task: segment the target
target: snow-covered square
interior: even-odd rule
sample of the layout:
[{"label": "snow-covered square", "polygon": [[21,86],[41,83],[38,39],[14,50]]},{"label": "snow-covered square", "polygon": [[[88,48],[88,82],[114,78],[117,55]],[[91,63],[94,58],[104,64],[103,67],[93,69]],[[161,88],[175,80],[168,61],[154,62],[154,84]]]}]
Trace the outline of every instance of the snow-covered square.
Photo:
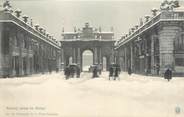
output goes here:
[{"label": "snow-covered square", "polygon": [[[16,110],[7,109],[12,107],[43,107],[44,109],[37,110],[33,112],[48,113],[44,115],[29,115],[29,117],[86,117],[184,117],[184,79],[181,77],[175,77],[169,82],[161,77],[145,76],[137,75],[133,74],[130,76],[124,72],[120,74],[120,80],[113,81],[115,80],[108,81],[108,72],[103,72],[99,78],[91,79],[92,73],[82,72],[81,78],[72,78],[66,81],[62,72],[56,73],[40,75],[36,75],[28,77],[1,79],[0,82],[0,117],[25,117],[22,115],[5,115],[8,113],[16,112]],[[32,111],[23,110],[18,113],[27,113]]]}]

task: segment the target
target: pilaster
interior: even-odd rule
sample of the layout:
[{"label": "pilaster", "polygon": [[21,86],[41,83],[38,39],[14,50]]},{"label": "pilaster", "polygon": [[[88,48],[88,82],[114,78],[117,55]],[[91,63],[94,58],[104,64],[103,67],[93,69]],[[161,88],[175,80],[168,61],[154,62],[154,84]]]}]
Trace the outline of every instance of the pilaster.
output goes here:
[{"label": "pilaster", "polygon": [[162,31],[161,29],[159,33],[160,53],[160,73],[163,74],[165,72],[166,68],[170,67],[170,68],[174,69],[174,52],[173,54],[174,48],[174,40],[177,34],[180,29],[180,27],[178,26],[170,25],[166,26],[168,25],[164,25],[162,29]]}]

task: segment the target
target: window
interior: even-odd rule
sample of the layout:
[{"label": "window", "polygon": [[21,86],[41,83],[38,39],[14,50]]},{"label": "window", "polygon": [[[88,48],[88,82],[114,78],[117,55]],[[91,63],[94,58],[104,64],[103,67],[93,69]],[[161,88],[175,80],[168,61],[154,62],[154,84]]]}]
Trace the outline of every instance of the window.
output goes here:
[{"label": "window", "polygon": [[22,41],[22,47],[25,48],[26,48],[26,43],[24,38]]},{"label": "window", "polygon": [[178,66],[184,66],[184,58],[176,58],[175,61],[175,65]]},{"label": "window", "polygon": [[16,36],[14,36],[13,40],[14,42],[14,44],[17,48],[18,46],[18,40]]},{"label": "window", "polygon": [[175,48],[176,52],[178,49],[179,51],[184,50],[184,34],[182,34],[182,35],[178,37],[175,41]]}]

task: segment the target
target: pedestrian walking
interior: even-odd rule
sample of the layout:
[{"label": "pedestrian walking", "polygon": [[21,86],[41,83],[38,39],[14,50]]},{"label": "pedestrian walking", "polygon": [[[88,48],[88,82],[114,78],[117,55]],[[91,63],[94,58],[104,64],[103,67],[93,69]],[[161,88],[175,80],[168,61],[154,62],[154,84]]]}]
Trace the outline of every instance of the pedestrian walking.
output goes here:
[{"label": "pedestrian walking", "polygon": [[70,74],[70,70],[68,66],[67,66],[64,71],[65,76],[66,80],[69,79]]},{"label": "pedestrian walking", "polygon": [[76,74],[77,78],[80,78],[80,75],[81,71],[79,66],[77,66],[76,69]]},{"label": "pedestrian walking", "polygon": [[130,67],[128,69],[128,74],[131,75],[132,73],[132,71]]},{"label": "pedestrian walking", "polygon": [[93,70],[93,78],[98,77],[98,73],[97,75],[98,71],[96,65]]},{"label": "pedestrian walking", "polygon": [[160,68],[159,64],[156,64],[156,72],[158,76],[159,74]]},{"label": "pedestrian walking", "polygon": [[115,81],[117,77],[118,78],[119,78],[120,81],[119,75],[120,71],[120,69],[117,65],[115,68],[114,79]]},{"label": "pedestrian walking", "polygon": [[114,70],[112,66],[110,66],[109,71],[109,80],[110,80],[112,76],[113,78],[113,72]]},{"label": "pedestrian walking", "polygon": [[164,78],[168,80],[169,82],[172,78],[172,70],[168,68],[165,72],[164,74]]},{"label": "pedestrian walking", "polygon": [[102,69],[101,65],[98,65],[98,70],[100,76],[101,74]]},{"label": "pedestrian walking", "polygon": [[69,69],[70,73],[71,78],[75,78],[74,77],[75,70],[73,66],[72,66],[69,68],[70,70]]}]

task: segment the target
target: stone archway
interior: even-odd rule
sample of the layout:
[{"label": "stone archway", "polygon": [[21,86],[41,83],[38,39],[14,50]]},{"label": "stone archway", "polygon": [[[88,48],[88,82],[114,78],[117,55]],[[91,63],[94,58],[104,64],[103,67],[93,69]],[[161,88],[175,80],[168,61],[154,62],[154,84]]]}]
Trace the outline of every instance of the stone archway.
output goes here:
[{"label": "stone archway", "polygon": [[82,61],[83,56],[82,55],[85,50],[89,50],[92,51],[93,55],[93,64],[100,65],[102,65],[102,60],[105,55],[106,59],[106,68],[108,71],[109,65],[109,64],[114,63],[114,46],[115,40],[113,39],[114,37],[114,33],[110,31],[111,32],[105,32],[93,30],[93,28],[89,26],[88,22],[82,29],[83,30],[77,31],[76,30],[73,32],[63,32],[62,37],[63,35],[63,39],[61,42],[61,49],[63,50],[61,54],[62,54],[63,57],[61,61],[64,63],[64,67],[66,67],[69,55],[70,56],[72,56],[72,61],[80,66],[80,67],[82,71],[82,67],[83,59]]}]

